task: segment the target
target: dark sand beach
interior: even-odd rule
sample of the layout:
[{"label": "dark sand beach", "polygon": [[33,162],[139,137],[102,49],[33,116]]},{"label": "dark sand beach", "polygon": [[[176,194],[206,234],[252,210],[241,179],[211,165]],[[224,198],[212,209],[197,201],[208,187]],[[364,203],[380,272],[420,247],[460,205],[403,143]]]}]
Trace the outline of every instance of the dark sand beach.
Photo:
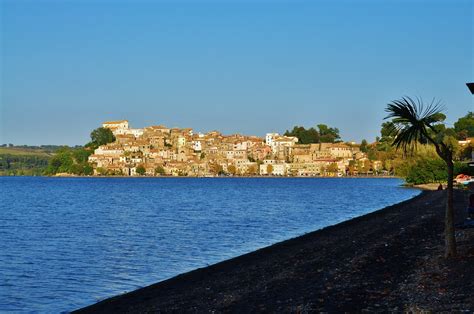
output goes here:
[{"label": "dark sand beach", "polygon": [[[443,225],[446,191],[425,191],[415,198],[355,219],[270,246],[260,250],[204,268],[195,270],[138,290],[108,299],[80,310],[76,313],[95,313],[204,312],[281,312],[304,313],[310,312],[413,311],[474,311],[474,229],[456,229],[459,257],[447,261],[443,257]],[[468,193],[455,190],[456,221],[460,222],[464,219]]]}]

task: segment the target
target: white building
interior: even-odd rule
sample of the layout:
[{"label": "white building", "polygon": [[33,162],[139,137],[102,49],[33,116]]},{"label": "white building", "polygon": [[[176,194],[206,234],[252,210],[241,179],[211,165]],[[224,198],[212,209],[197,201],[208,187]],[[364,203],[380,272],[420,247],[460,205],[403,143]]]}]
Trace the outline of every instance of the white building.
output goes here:
[{"label": "white building", "polygon": [[126,120],[121,120],[117,121],[113,121],[103,122],[102,127],[110,129],[114,135],[132,135],[137,138],[143,135],[144,131],[144,129],[131,129],[128,121]]},{"label": "white building", "polygon": [[[260,165],[259,170],[260,175],[266,175],[285,176],[287,173],[289,168],[289,164],[283,163],[279,163],[273,160],[265,160],[263,164]],[[271,173],[269,173],[270,168],[271,169]]]},{"label": "white building", "polygon": [[124,150],[118,147],[114,146],[113,146],[101,145],[103,146],[99,146],[94,152],[95,155],[102,155],[119,156],[123,154],[124,152]]},{"label": "white building", "polygon": [[281,136],[277,133],[267,133],[265,139],[266,146],[267,145],[271,147],[273,144],[274,139],[278,138],[279,137]]},{"label": "white building", "polygon": [[143,135],[144,131],[144,129],[130,129],[126,130],[124,134],[130,134],[137,138]]},{"label": "white building", "polygon": [[192,143],[194,151],[201,151],[202,149],[202,142],[199,140],[195,140],[197,141],[193,141]]},{"label": "white building", "polygon": [[315,176],[320,175],[321,171],[320,166],[319,166],[315,163],[309,162],[305,162],[307,163],[294,163],[290,164],[290,168],[292,173],[298,176]]},{"label": "white building", "polygon": [[294,137],[280,136],[280,137],[272,139],[272,144],[270,145],[273,153],[278,153],[282,148],[291,147],[295,145],[298,141],[298,137]]},{"label": "white building", "polygon": [[352,148],[350,146],[343,144],[332,144],[329,148],[330,155],[334,158],[353,158],[354,153]]},{"label": "white building", "polygon": [[246,159],[238,159],[234,161],[234,164],[236,168],[238,173],[243,174],[257,174],[251,172],[258,171],[258,166],[256,162],[251,162]]},{"label": "white building", "polygon": [[250,141],[239,141],[235,143],[234,142],[233,149],[236,150],[247,150],[252,146],[255,144]]},{"label": "white building", "polygon": [[112,121],[104,122],[102,125],[103,128],[107,128],[111,130],[114,135],[121,134],[127,134],[126,132],[129,128],[129,122],[126,120],[120,120],[116,121]]},{"label": "white building", "polygon": [[182,147],[185,146],[186,142],[186,138],[183,136],[179,136],[177,140],[177,145],[178,147]]}]

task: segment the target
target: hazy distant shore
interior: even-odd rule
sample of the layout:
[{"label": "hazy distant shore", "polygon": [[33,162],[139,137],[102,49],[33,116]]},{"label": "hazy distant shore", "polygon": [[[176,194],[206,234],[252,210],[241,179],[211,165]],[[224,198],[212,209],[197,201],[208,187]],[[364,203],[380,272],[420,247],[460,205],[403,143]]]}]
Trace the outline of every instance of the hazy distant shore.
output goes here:
[{"label": "hazy distant shore", "polygon": [[[474,271],[473,229],[459,230],[458,235],[460,256],[454,261],[443,260],[443,226],[445,191],[425,191],[415,198],[342,223],[204,268],[198,269],[132,292],[111,298],[80,310],[81,313],[120,312],[296,312],[327,311],[331,312],[350,311],[403,311],[410,310],[451,311],[474,310],[474,299],[471,295]],[[455,191],[456,216],[458,221],[463,220],[467,194],[462,191]]]}]

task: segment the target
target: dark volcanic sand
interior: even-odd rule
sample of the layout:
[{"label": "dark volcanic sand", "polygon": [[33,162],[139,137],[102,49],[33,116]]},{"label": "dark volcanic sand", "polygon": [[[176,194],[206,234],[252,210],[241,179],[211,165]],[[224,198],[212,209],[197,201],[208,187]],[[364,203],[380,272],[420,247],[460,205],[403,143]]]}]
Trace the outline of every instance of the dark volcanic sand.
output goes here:
[{"label": "dark volcanic sand", "polygon": [[[212,266],[196,270],[127,294],[108,299],[79,311],[83,313],[110,312],[239,312],[337,312],[429,310],[434,311],[451,311],[474,310],[474,229],[457,229],[459,257],[448,261],[443,258],[443,222],[446,191],[425,192],[413,199],[358,218],[262,249]],[[461,221],[465,216],[467,193],[455,190],[456,221]]]}]

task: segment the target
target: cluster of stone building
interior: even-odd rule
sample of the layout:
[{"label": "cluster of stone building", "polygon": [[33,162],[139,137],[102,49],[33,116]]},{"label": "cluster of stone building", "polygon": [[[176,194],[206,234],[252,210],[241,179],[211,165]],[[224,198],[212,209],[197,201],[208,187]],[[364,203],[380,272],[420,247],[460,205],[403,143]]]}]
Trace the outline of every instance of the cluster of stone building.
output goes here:
[{"label": "cluster of stone building", "polygon": [[360,151],[359,146],[353,143],[333,143],[299,144],[296,137],[282,136],[276,133],[268,133],[265,138],[235,134],[226,136],[216,131],[195,134],[191,128],[169,128],[161,125],[136,129],[130,128],[127,120],[104,122],[102,127],[111,129],[116,138],[114,142],[98,147],[88,159],[97,175],[117,175],[134,176],[143,174],[148,176],[165,175],[175,176],[260,175],[287,176],[341,176],[346,174],[351,163],[361,164],[368,161],[366,155]]}]

